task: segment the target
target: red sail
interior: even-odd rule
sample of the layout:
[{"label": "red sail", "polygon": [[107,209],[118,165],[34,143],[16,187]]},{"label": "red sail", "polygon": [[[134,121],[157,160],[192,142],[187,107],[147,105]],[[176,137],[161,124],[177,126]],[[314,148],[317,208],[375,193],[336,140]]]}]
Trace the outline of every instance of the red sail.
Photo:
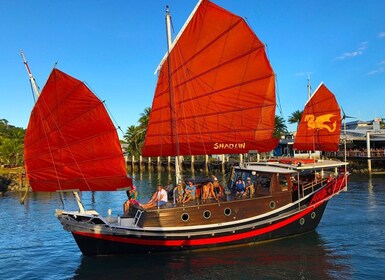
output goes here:
[{"label": "red sail", "polygon": [[142,151],[144,156],[163,156],[242,153],[254,150],[265,152],[274,149],[278,140],[273,138],[276,101],[275,96],[275,75],[265,53],[265,46],[256,36],[243,19],[208,1],[204,0],[199,6],[164,62],[160,70],[144,146]]},{"label": "red sail", "polygon": [[131,179],[127,178],[123,155],[116,130],[108,115],[103,104],[87,87],[84,83],[54,68],[36,103],[30,118],[25,138],[25,164],[28,178],[33,191],[51,191],[66,190],[99,191],[114,190],[132,185]]},{"label": "red sail", "polygon": [[312,151],[316,150],[321,151],[337,151],[339,143],[341,128],[341,118],[340,109],[335,97],[324,84],[321,84],[306,105],[299,124],[296,136],[295,135],[294,149]]}]

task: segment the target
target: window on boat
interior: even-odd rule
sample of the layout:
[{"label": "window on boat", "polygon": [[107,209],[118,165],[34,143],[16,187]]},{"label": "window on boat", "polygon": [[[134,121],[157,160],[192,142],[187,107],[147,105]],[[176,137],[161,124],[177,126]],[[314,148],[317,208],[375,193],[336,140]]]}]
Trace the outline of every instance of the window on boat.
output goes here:
[{"label": "window on boat", "polygon": [[288,191],[289,188],[290,176],[289,174],[279,174],[279,186],[281,191]]},{"label": "window on boat", "polygon": [[271,193],[270,188],[271,182],[271,178],[272,174],[258,173],[260,174],[256,174],[255,179],[255,183],[256,191],[261,194],[265,194],[268,195]]}]

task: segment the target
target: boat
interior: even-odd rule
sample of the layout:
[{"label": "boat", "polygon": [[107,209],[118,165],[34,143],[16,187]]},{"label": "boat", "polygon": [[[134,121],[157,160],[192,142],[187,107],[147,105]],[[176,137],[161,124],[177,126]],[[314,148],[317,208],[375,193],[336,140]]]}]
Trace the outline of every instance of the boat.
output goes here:
[{"label": "boat", "polygon": [[[248,244],[306,233],[315,229],[320,221],[328,201],[347,187],[347,174],[342,167],[347,163],[323,160],[293,164],[274,161],[241,163],[233,167],[223,196],[202,198],[202,191],[208,183],[215,182],[217,178],[195,179],[183,178],[178,169],[180,156],[206,154],[243,154],[249,151],[268,152],[274,149],[278,141],[273,136],[276,103],[275,92],[275,75],[266,54],[265,46],[242,18],[207,0],[198,2],[182,29],[173,42],[168,35],[168,51],[158,69],[158,79],[144,145],[142,152],[144,156],[174,156],[176,171],[175,184],[190,181],[197,186],[197,198],[185,203],[169,202],[163,206],[145,209],[139,204],[130,204],[128,214],[104,217],[94,210],[81,209],[77,211],[57,210],[56,215],[65,230],[71,232],[83,255],[101,255],[153,253],[219,249]],[[254,192],[238,192],[236,183],[240,180],[254,182]],[[167,8],[166,15],[167,29],[170,29],[170,15]],[[110,184],[121,188],[125,186],[118,181]],[[82,189],[82,185],[76,184],[76,188]]]}]

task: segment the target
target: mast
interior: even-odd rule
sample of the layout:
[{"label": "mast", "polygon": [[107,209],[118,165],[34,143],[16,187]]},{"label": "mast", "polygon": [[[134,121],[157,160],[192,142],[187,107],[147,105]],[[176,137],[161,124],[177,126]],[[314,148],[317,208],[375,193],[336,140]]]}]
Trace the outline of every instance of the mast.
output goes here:
[{"label": "mast", "polygon": [[21,50],[20,52],[25,66],[28,74],[32,89],[38,98],[40,94],[40,91],[36,83],[35,79],[32,74],[28,65],[28,63],[25,58],[23,51]]},{"label": "mast", "polygon": [[308,81],[307,85],[308,99],[309,101],[311,97],[311,90],[310,79],[310,75],[308,72],[308,74],[307,83]]},{"label": "mast", "polygon": [[171,29],[171,16],[169,12],[169,8],[170,7],[166,6],[166,25],[167,45],[168,53],[167,57],[168,69],[169,84],[170,98],[171,124],[171,131],[172,137],[175,137],[176,147],[175,146],[176,151],[175,162],[175,167],[176,185],[181,181],[180,166],[179,151],[179,147],[177,131],[176,120],[176,113],[175,109],[174,98],[172,90],[172,81],[171,70],[170,53],[172,48]]}]

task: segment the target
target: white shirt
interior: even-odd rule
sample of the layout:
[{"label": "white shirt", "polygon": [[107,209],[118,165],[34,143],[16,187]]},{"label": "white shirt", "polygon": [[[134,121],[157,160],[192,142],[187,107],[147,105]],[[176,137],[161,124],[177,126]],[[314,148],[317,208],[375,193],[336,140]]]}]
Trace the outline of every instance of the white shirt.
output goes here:
[{"label": "white shirt", "polygon": [[160,200],[166,202],[168,201],[168,198],[167,191],[163,189],[159,191],[158,192],[157,198],[159,202],[161,196],[163,195],[162,199]]}]

